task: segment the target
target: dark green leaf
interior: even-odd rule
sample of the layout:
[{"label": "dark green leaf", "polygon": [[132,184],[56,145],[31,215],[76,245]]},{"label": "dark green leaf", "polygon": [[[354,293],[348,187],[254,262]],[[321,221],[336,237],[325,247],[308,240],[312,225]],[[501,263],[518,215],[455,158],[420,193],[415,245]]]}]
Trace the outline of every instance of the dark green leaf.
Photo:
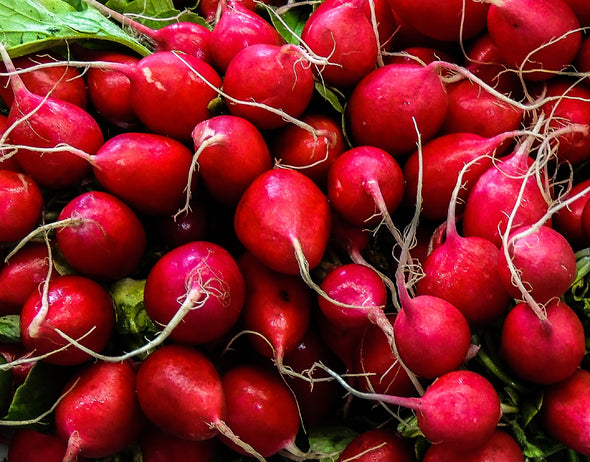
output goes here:
[{"label": "dark green leaf", "polygon": [[131,14],[132,19],[154,29],[159,29],[171,23],[180,21],[193,22],[204,26],[210,29],[211,27],[204,18],[193,12],[189,11],[180,11],[175,8],[172,0],[110,0],[104,4],[110,8],[118,12],[126,14]]},{"label": "dark green leaf", "polygon": [[271,23],[287,43],[298,45],[300,44],[300,37],[306,22],[311,12],[310,8],[307,5],[299,6],[295,3],[292,7],[285,9],[264,4],[260,6],[265,8],[269,16]]},{"label": "dark green leaf", "polygon": [[325,458],[319,458],[320,462],[330,462],[337,459],[337,456],[358,433],[346,426],[336,424],[326,428],[315,429],[309,436],[310,452],[318,454],[324,454]]},{"label": "dark green leaf", "polygon": [[110,288],[110,293],[114,301],[117,319],[117,329],[120,334],[140,334],[146,332],[153,332],[157,331],[157,327],[146,313],[143,301],[143,297],[146,280],[137,280],[129,278],[124,278],[113,284]]},{"label": "dark green leaf", "polygon": [[15,343],[20,341],[20,315],[6,315],[1,317],[0,318],[0,342],[9,343]]},{"label": "dark green leaf", "polygon": [[331,105],[334,109],[340,113],[344,113],[345,102],[346,98],[341,92],[333,88],[328,87],[320,82],[315,82],[315,88],[316,92]]},{"label": "dark green leaf", "polygon": [[[10,369],[0,370],[0,412],[3,416],[9,407],[12,390],[13,382],[13,375]],[[0,364],[6,364],[6,360],[4,356],[0,355]]]}]

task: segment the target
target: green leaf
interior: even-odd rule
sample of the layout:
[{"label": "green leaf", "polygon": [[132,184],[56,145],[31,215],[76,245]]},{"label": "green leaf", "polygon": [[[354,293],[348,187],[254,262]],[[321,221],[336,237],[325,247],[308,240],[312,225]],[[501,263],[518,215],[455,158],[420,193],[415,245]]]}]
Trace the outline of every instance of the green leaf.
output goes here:
[{"label": "green leaf", "polygon": [[285,42],[298,45],[300,44],[300,37],[306,22],[310,15],[311,11],[308,5],[298,6],[295,2],[294,6],[287,9],[280,9],[276,7],[264,4],[260,6],[265,8],[269,16],[271,23],[285,41]]},{"label": "green leaf", "polygon": [[336,425],[328,427],[314,430],[309,436],[310,452],[317,454],[323,454],[325,457],[317,459],[321,462],[332,462],[338,459],[338,456],[358,433],[345,425]]},{"label": "green leaf", "polygon": [[320,82],[315,82],[315,91],[324,99],[338,112],[342,114],[344,110],[346,99],[345,95],[338,90],[333,88],[331,88]]},{"label": "green leaf", "polygon": [[153,332],[157,331],[157,327],[146,313],[143,301],[143,297],[146,280],[137,280],[129,278],[124,278],[114,283],[110,288],[110,293],[115,305],[117,321],[117,329],[120,334],[140,334],[146,332]]},{"label": "green leaf", "polygon": [[35,0],[0,0],[0,32],[4,46],[8,49],[11,56],[15,57],[50,48],[66,43],[85,39],[104,40],[122,45],[142,55],[148,55],[150,51],[95,9],[85,8],[81,10],[72,9],[71,5],[60,0],[44,0],[44,4]]},{"label": "green leaf", "polygon": [[211,29],[211,25],[201,16],[191,11],[180,11],[175,8],[172,0],[110,0],[104,4],[110,8],[118,12],[126,14],[132,14],[132,19],[149,27],[155,29],[159,29],[169,24],[180,21],[193,22]]},{"label": "green leaf", "polygon": [[0,318],[0,342],[9,343],[16,343],[20,341],[20,315],[6,315],[1,317]]}]

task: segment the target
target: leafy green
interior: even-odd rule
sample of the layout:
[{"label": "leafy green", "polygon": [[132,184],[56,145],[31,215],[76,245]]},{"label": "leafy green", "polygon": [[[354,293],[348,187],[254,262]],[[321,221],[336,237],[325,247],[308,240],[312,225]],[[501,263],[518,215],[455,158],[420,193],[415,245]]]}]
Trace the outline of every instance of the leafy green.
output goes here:
[{"label": "leafy green", "polygon": [[338,90],[334,88],[329,87],[324,84],[320,82],[315,82],[315,91],[325,100],[338,112],[342,114],[344,111],[346,98],[344,94]]},{"label": "leafy green", "polygon": [[181,12],[175,8],[172,0],[109,0],[104,4],[108,7],[118,12],[133,15],[133,19],[153,29],[158,29],[177,21],[194,22],[210,29],[211,27],[204,18],[195,13],[188,10]]},{"label": "leafy green", "polygon": [[137,280],[129,278],[124,278],[114,283],[110,288],[111,297],[113,298],[116,311],[117,329],[119,333],[126,334],[141,334],[145,332],[153,332],[157,331],[157,327],[146,313],[143,301],[143,297],[146,280]]},{"label": "leafy green", "polygon": [[15,343],[20,341],[20,315],[6,315],[1,317],[0,318],[0,342],[9,343]]},{"label": "leafy green", "polygon": [[265,9],[269,16],[271,23],[284,40],[288,43],[299,45],[302,31],[311,12],[307,5],[299,6],[299,8],[296,3],[287,9],[275,7],[270,5],[262,4],[260,6]]},{"label": "leafy green", "polygon": [[313,431],[309,436],[310,452],[317,454],[324,455],[323,457],[319,458],[320,462],[332,462],[338,459],[338,456],[342,451],[358,433],[346,426],[342,425],[335,425],[325,428],[320,428]]}]

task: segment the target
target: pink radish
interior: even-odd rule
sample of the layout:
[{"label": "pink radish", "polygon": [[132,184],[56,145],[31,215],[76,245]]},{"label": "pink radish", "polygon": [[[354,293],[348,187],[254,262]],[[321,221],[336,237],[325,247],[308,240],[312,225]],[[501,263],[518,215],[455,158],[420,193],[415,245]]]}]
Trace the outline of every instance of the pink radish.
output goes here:
[{"label": "pink radish", "polygon": [[44,205],[44,200],[41,189],[35,180],[29,175],[9,170],[0,170],[0,242],[6,242],[17,241],[23,238],[35,228],[40,221]]},{"label": "pink radish", "polygon": [[[52,433],[43,433],[36,430],[23,428],[16,431],[10,440],[7,451],[7,456],[11,462],[28,462],[38,458],[46,462],[62,462],[66,453],[67,444],[59,437]],[[77,462],[88,462],[87,458],[81,456],[77,458]]]},{"label": "pink radish", "polygon": [[409,441],[388,430],[378,428],[363,431],[359,434],[347,445],[338,458],[338,462],[343,462],[352,460],[360,462],[415,462],[416,458]]},{"label": "pink radish", "polygon": [[317,55],[327,58],[329,63],[324,67],[316,68],[319,79],[329,85],[339,87],[352,87],[377,66],[378,45],[372,25],[365,15],[362,1],[353,1],[331,0],[321,4],[308,18],[301,33],[301,40]]},{"label": "pink radish", "polygon": [[196,125],[192,133],[192,138],[196,152],[192,162],[197,164],[199,175],[210,194],[215,200],[228,205],[236,205],[247,186],[259,175],[272,168],[272,159],[265,139],[257,128],[246,119],[230,115],[220,115],[203,121]]},{"label": "pink radish", "polygon": [[[575,312],[568,305],[556,299],[548,302],[545,306],[546,319],[540,320],[534,310],[526,303],[520,303],[510,310],[504,321],[502,329],[501,347],[502,355],[517,376],[525,380],[538,384],[550,384],[559,382],[568,378],[580,366],[585,353],[585,342],[584,329],[582,323]],[[544,366],[551,363],[551,367]]]},{"label": "pink radish", "polygon": [[143,462],[175,462],[179,460],[190,460],[202,462],[213,462],[217,451],[217,441],[215,438],[199,441],[193,441],[176,437],[153,425],[149,425],[144,427],[139,437],[139,445]]},{"label": "pink radish", "polygon": [[64,394],[55,411],[56,432],[67,444],[67,453],[62,462],[75,462],[81,456],[92,458],[111,456],[121,451],[136,440],[139,435],[143,417],[135,394],[136,376],[134,369],[128,362],[111,363],[105,362],[98,362],[90,364],[75,374],[64,388]]},{"label": "pink radish", "polygon": [[[92,156],[104,142],[103,134],[95,119],[83,109],[73,104],[50,97],[45,98],[29,91],[16,71],[3,45],[0,48],[0,53],[8,72],[12,74],[10,82],[14,96],[14,100],[9,112],[8,121],[9,128],[2,137],[2,141],[6,140],[8,144],[19,146],[16,156],[19,165],[41,186],[57,189],[75,186],[91,172],[88,163],[69,152],[70,148],[81,150]],[[52,151],[46,155],[42,151],[46,149]],[[61,145],[69,146],[61,149]]]},{"label": "pink radish", "polygon": [[222,74],[226,73],[230,61],[238,52],[247,47],[256,44],[264,44],[280,46],[286,43],[274,27],[252,9],[245,6],[240,0],[220,0],[219,5],[220,9],[218,18],[211,32],[211,55],[214,66]]},{"label": "pink radish", "polygon": [[62,332],[75,339],[83,346],[95,352],[101,352],[109,341],[115,325],[115,312],[112,299],[107,291],[96,282],[85,277],[74,275],[56,277],[45,283],[47,287],[34,291],[29,297],[21,310],[20,319],[20,327],[21,341],[27,349],[37,355],[55,352],[43,360],[49,363],[63,365],[75,365],[84,363],[91,359],[89,354],[68,343],[59,332]]},{"label": "pink radish", "polygon": [[[288,44],[282,46],[263,44],[255,44],[247,47],[236,54],[229,63],[223,81],[223,88],[230,113],[248,120],[261,130],[274,129],[286,126],[289,121],[282,116],[284,115],[296,118],[302,115],[309,105],[314,89],[314,80],[311,68],[301,49],[294,45]],[[259,84],[266,81],[266,85]]]},{"label": "pink radish", "polygon": [[586,456],[590,456],[590,407],[586,404],[590,398],[590,372],[583,369],[578,369],[568,378],[558,383],[545,388],[543,403],[540,413],[540,422],[550,436],[559,442]]},{"label": "pink radish", "polygon": [[578,19],[568,4],[562,0],[488,0],[489,6],[487,21],[487,29],[506,65],[521,72],[523,78],[530,80],[544,80],[553,76],[556,71],[561,71],[573,62],[580,48],[582,36]]},{"label": "pink radish", "polygon": [[234,258],[226,249],[215,243],[204,241],[194,241],[168,251],[156,262],[148,273],[144,295],[145,308],[151,319],[160,324],[169,326],[167,332],[171,339],[191,344],[204,344],[218,339],[229,331],[237,321],[243,306],[245,293],[245,286],[243,277]]},{"label": "pink radish", "polygon": [[378,147],[395,156],[402,156],[410,153],[415,149],[418,136],[415,130],[419,130],[422,141],[430,140],[441,128],[447,113],[448,99],[445,85],[440,78],[438,64],[424,66],[400,64],[390,64],[379,68],[366,75],[353,89],[348,102],[346,113],[347,120],[350,127],[350,135],[356,145],[368,145]]},{"label": "pink radish", "polygon": [[[553,228],[566,238],[574,250],[580,250],[588,245],[588,238],[590,234],[584,235],[581,219],[585,204],[590,200],[590,191],[566,207],[562,208],[553,215]],[[590,179],[586,179],[574,185],[571,189],[563,198],[565,200],[583,191],[590,186]]]},{"label": "pink radish", "polygon": [[[306,267],[312,269],[319,265],[325,252],[330,234],[331,214],[327,198],[315,183],[303,174],[293,170],[275,168],[262,174],[251,183],[244,193],[235,211],[234,220],[234,227],[237,237],[246,249],[271,269],[287,274],[297,274],[301,271],[305,272]],[[268,242],[273,242],[272,246],[267,246]]]}]

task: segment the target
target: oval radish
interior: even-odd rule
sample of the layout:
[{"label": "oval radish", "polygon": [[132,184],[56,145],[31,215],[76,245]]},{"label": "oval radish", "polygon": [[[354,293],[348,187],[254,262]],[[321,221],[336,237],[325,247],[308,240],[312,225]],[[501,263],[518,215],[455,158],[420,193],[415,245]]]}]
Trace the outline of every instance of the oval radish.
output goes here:
[{"label": "oval radish", "polygon": [[213,462],[217,451],[217,440],[213,438],[199,441],[193,441],[173,436],[156,426],[150,425],[144,427],[138,441],[143,462],[174,462],[180,460],[190,460],[202,462]]},{"label": "oval radish", "polygon": [[20,240],[34,230],[41,218],[44,205],[44,200],[41,189],[37,183],[30,175],[9,170],[0,170],[0,242],[10,242]]},{"label": "oval radish", "polygon": [[352,460],[360,462],[415,462],[416,458],[412,450],[408,440],[404,439],[393,432],[385,429],[376,428],[361,432],[347,445],[338,458],[338,462],[343,462]]},{"label": "oval radish", "polygon": [[[52,433],[43,433],[39,431],[31,429],[18,429],[10,439],[7,451],[7,456],[11,462],[28,462],[37,458],[41,458],[44,462],[62,462],[66,453],[67,444],[59,437]],[[78,457],[77,462],[85,462],[89,460],[84,457]]]},{"label": "oval radish", "polygon": [[[582,227],[582,221],[581,219],[585,204],[590,200],[590,191],[566,207],[562,208],[553,215],[553,225],[554,229],[564,236],[575,251],[586,247],[589,243],[590,234],[584,234]],[[570,191],[563,197],[564,201],[590,187],[590,178],[573,185]]]}]

